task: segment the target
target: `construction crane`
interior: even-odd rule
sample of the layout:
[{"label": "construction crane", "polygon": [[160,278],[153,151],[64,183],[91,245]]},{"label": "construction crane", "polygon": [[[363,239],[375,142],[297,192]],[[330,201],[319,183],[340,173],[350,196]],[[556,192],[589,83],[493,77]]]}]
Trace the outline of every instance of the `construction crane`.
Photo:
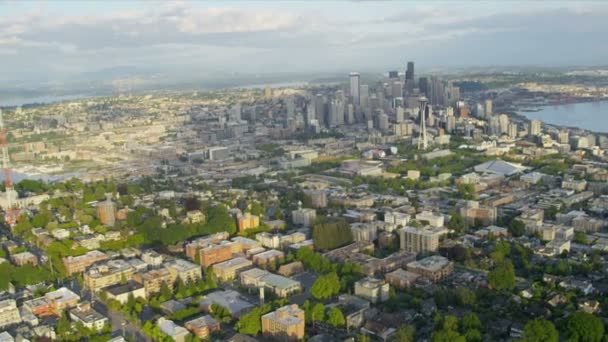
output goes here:
[{"label": "construction crane", "polygon": [[16,208],[13,197],[15,193],[12,181],[12,172],[10,166],[10,162],[7,143],[7,131],[4,124],[2,111],[0,108],[0,148],[2,151],[2,168],[4,173],[4,177],[6,201],[6,208],[4,208],[5,214],[5,222],[11,226],[15,224],[20,210]]}]

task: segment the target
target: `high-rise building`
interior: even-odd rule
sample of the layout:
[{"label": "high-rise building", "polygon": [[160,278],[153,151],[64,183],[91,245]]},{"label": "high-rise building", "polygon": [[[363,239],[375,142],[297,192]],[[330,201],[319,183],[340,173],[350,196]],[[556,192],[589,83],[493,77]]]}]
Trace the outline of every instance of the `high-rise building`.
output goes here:
[{"label": "high-rise building", "polygon": [[384,132],[388,131],[389,127],[388,115],[384,113],[381,113],[378,117],[378,129],[383,132]]},{"label": "high-rise building", "polygon": [[419,228],[409,226],[400,230],[399,229],[400,239],[400,246],[402,250],[415,253],[430,252],[438,251],[439,243],[439,239],[449,231],[442,227],[432,227],[430,226]]},{"label": "high-rise building", "polygon": [[352,99],[353,104],[357,106],[361,105],[360,104],[360,74],[355,72],[351,72],[350,75],[350,95]]},{"label": "high-rise building", "polygon": [[500,132],[502,134],[508,134],[509,121],[509,117],[505,114],[501,114],[497,117],[499,118]]},{"label": "high-rise building", "polygon": [[408,63],[407,61],[407,67],[406,71],[405,76],[406,81],[413,82],[414,82],[414,63],[413,61],[409,61]]},{"label": "high-rise building", "polygon": [[493,103],[491,99],[486,99],[484,102],[484,109],[485,117],[487,118],[493,115]]},{"label": "high-rise building", "polygon": [[456,126],[456,119],[454,115],[451,115],[446,117],[446,131],[447,133],[451,133],[455,130]]},{"label": "high-rise building", "polygon": [[399,77],[398,71],[389,71],[388,74],[389,79],[398,79]]},{"label": "high-rise building", "polygon": [[396,109],[395,113],[396,115],[396,122],[399,123],[403,122],[405,118],[405,112],[403,107],[401,106],[397,106]]},{"label": "high-rise building", "polygon": [[444,85],[442,81],[436,76],[431,76],[430,81],[428,85],[427,92],[427,97],[429,97],[429,101],[431,105],[436,106],[443,106],[445,101],[444,100],[445,94]]},{"label": "high-rise building", "polygon": [[354,109],[354,105],[349,103],[347,106],[346,121],[349,124],[353,124],[355,121]]},{"label": "high-rise building", "polygon": [[541,122],[538,120],[531,120],[530,123],[530,127],[529,132],[530,136],[536,136],[540,135],[541,131]]},{"label": "high-rise building", "polygon": [[428,97],[429,95],[429,85],[428,78],[424,77],[421,77],[419,78],[418,87],[421,94]]},{"label": "high-rise building", "polygon": [[391,91],[391,95],[393,98],[397,98],[402,97],[403,91],[403,85],[401,81],[393,81],[392,84]]},{"label": "high-rise building", "polygon": [[518,127],[516,123],[509,123],[508,126],[507,133],[509,137],[513,139],[517,138],[518,134]]},{"label": "high-rise building", "polygon": [[315,118],[319,123],[324,122],[325,118],[325,99],[323,95],[318,93],[315,97]]},{"label": "high-rise building", "polygon": [[[369,95],[369,86],[366,84],[364,84],[360,86],[360,110],[363,114],[364,119],[365,118],[369,118],[371,114],[370,108]],[[357,107],[357,105],[354,106]]]}]

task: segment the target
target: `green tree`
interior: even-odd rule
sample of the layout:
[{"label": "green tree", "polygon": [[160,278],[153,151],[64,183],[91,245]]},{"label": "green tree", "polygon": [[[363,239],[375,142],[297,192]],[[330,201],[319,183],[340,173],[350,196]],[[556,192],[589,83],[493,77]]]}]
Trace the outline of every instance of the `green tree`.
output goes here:
[{"label": "green tree", "polygon": [[505,259],[504,261],[499,264],[493,269],[488,273],[488,280],[491,286],[495,289],[499,291],[510,291],[515,287],[516,283],[515,274],[513,265],[509,259]]},{"label": "green tree", "polygon": [[575,232],[574,236],[573,241],[577,243],[586,245],[588,242],[587,235],[583,232],[582,232],[578,231],[580,232]]},{"label": "green tree", "polygon": [[311,316],[313,322],[321,322],[325,321],[326,311],[325,306],[321,303],[317,303],[312,307],[312,311]]},{"label": "green tree", "polygon": [[250,311],[246,314],[242,316],[237,323],[236,327],[240,333],[255,336],[261,331],[261,316],[271,311],[273,307],[269,304],[265,304],[255,308]]},{"label": "green tree", "polygon": [[316,299],[326,299],[332,297],[340,292],[340,280],[338,276],[334,271],[330,273],[325,275],[320,276],[313,284],[310,290],[312,296]]},{"label": "green tree", "polygon": [[466,230],[467,226],[463,218],[460,214],[456,213],[454,213],[451,217],[450,221],[448,223],[448,228],[453,229],[457,231],[462,232]]},{"label": "green tree", "polygon": [[409,325],[400,325],[396,332],[395,338],[395,342],[414,342],[415,340],[415,329],[413,326]]},{"label": "green tree", "polygon": [[602,320],[596,316],[583,312],[577,312],[570,315],[566,320],[564,327],[564,332],[566,337],[569,341],[592,342],[600,342],[604,334],[604,326]]},{"label": "green tree", "polygon": [[69,319],[66,314],[62,314],[58,321],[57,320],[56,328],[56,332],[60,337],[60,339],[63,338],[69,334],[71,330],[71,323]]},{"label": "green tree", "polygon": [[338,307],[334,306],[329,312],[328,321],[329,324],[336,328],[340,328],[344,327],[346,322],[344,316],[342,312]]},{"label": "green tree", "polygon": [[482,337],[481,332],[477,329],[468,329],[464,334],[464,336],[467,342],[480,342],[482,341]]},{"label": "green tree", "polygon": [[462,322],[463,330],[478,329],[480,329],[482,326],[481,322],[478,317],[474,312],[472,312],[463,317]]},{"label": "green tree", "polygon": [[524,328],[522,341],[527,342],[559,342],[559,336],[558,332],[553,323],[547,320],[543,319],[535,319],[527,322]]},{"label": "green tree", "polygon": [[525,234],[526,227],[524,223],[519,220],[515,219],[510,222],[508,230],[515,237],[519,237]]},{"label": "green tree", "polygon": [[340,220],[315,224],[313,228],[313,241],[316,248],[323,250],[329,250],[349,244],[353,241],[352,232],[348,223],[344,220]]}]

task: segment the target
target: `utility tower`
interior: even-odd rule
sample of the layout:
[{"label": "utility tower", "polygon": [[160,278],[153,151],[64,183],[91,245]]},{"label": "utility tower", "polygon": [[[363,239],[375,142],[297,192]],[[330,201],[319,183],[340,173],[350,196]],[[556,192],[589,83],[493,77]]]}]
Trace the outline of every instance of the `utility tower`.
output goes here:
[{"label": "utility tower", "polygon": [[5,222],[12,226],[16,221],[19,210],[14,207],[14,201],[16,198],[16,193],[13,188],[12,177],[12,172],[10,166],[10,162],[7,143],[7,131],[4,125],[2,110],[0,110],[0,147],[2,151],[2,167],[4,174],[5,191],[6,201],[6,207],[4,208],[5,214]]},{"label": "utility tower", "polygon": [[421,149],[426,150],[427,148],[426,124],[426,108],[428,103],[428,99],[423,96],[419,98],[420,120],[420,133],[418,141],[418,149]]}]

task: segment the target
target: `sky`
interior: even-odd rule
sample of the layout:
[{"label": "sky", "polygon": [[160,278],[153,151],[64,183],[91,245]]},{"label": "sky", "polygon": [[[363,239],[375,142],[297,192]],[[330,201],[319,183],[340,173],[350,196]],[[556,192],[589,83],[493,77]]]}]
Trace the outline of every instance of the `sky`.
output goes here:
[{"label": "sky", "polygon": [[433,69],[456,67],[523,65],[540,66],[599,65],[608,60],[608,2],[495,1],[445,2],[423,1],[277,1],[267,2],[245,1],[75,1],[32,1],[0,0],[0,78],[7,80],[61,80],[115,68],[133,67],[148,71],[205,74],[239,73],[254,74],[317,72],[372,71],[403,69],[407,60],[414,60],[418,67]]}]

